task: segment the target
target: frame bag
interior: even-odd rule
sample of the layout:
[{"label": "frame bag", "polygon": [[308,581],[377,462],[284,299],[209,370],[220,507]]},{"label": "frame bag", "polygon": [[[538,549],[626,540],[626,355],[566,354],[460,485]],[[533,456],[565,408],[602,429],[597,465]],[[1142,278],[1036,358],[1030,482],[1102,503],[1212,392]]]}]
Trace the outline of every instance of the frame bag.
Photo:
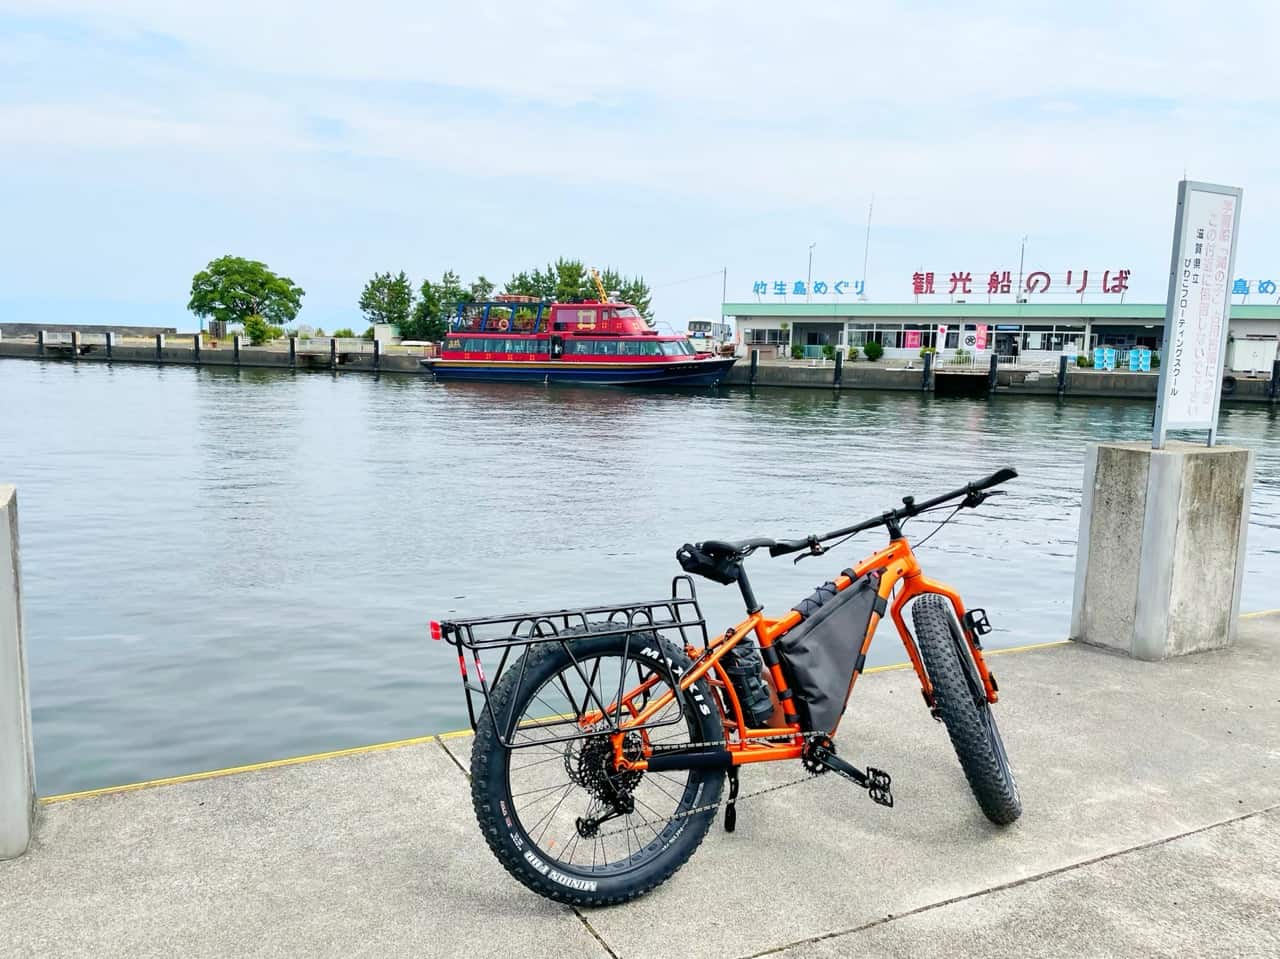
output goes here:
[{"label": "frame bag", "polygon": [[820,587],[807,599],[794,608],[805,619],[774,643],[795,697],[803,731],[834,734],[847,703],[855,671],[862,667],[862,647],[873,612],[882,615],[886,604],[877,592],[879,577],[875,573],[856,580],[842,592],[829,582]]}]

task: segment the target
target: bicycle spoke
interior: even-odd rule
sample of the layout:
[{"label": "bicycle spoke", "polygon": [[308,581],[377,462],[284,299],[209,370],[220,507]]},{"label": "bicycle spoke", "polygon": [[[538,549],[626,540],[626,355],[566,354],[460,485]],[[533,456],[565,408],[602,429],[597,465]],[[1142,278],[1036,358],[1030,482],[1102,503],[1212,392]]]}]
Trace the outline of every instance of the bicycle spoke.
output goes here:
[{"label": "bicycle spoke", "polygon": [[[685,801],[689,774],[644,771],[624,772],[612,768],[612,747],[604,733],[625,718],[631,722],[661,697],[669,700],[623,740],[633,750],[640,735],[645,745],[679,746],[692,740],[692,720],[673,696],[671,675],[652,661],[640,658],[641,643],[624,647],[628,655],[607,654],[574,658],[531,690],[523,682],[524,694],[511,719],[513,731],[507,769],[513,811],[530,843],[544,858],[590,871],[627,869],[651,856]],[[582,724],[584,715],[602,720],[593,731]],[[657,725],[668,727],[652,738],[647,731]],[[531,750],[529,757],[517,758],[518,751]],[[581,824],[595,823],[588,832]]]}]

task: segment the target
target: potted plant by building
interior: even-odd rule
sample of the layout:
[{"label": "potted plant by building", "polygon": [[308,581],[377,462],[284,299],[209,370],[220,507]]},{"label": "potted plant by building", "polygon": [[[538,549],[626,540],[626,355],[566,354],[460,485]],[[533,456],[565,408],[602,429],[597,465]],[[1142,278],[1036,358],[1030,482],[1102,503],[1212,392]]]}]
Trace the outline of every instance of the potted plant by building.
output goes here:
[{"label": "potted plant by building", "polygon": [[873,340],[864,344],[863,351],[868,361],[875,362],[879,360],[883,355],[884,351],[882,344]]},{"label": "potted plant by building", "polygon": [[834,360],[836,350],[835,346],[826,343],[822,348],[824,359],[829,360]]},{"label": "potted plant by building", "polygon": [[847,359],[851,362],[856,361],[859,356],[859,347],[856,345],[851,345],[848,349]]},{"label": "potted plant by building", "polygon": [[804,347],[799,344],[792,344],[790,351],[792,359],[797,360],[803,359],[804,353]]}]

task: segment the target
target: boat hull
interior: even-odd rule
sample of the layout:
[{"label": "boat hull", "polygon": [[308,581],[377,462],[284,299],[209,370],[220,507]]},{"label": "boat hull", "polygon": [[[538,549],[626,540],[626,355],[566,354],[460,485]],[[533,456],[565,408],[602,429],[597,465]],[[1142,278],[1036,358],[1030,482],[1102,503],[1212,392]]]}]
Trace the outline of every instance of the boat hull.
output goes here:
[{"label": "boat hull", "polygon": [[667,386],[696,387],[717,385],[735,362],[735,358],[711,359],[649,363],[503,362],[452,360],[426,360],[422,361],[438,380],[526,382],[613,386]]}]

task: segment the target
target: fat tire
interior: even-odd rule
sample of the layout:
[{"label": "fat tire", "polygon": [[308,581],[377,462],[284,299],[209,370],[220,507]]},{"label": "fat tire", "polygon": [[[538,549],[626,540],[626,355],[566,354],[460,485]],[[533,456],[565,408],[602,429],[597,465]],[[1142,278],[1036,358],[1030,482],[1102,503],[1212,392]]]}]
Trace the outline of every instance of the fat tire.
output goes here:
[{"label": "fat tire", "polygon": [[931,594],[918,598],[911,609],[917,644],[934,691],[935,706],[945,726],[972,791],[986,817],[996,825],[1008,825],[1020,817],[1022,809],[1017,784],[1002,747],[993,737],[1000,737],[988,704],[983,698],[980,706],[972,686],[977,674],[971,660],[967,663],[960,658],[968,656],[967,644],[956,623],[949,602],[940,595]]},{"label": "fat tire", "polygon": [[[471,759],[471,783],[474,810],[483,836],[496,858],[515,879],[544,897],[574,906],[593,907],[621,904],[640,897],[663,883],[685,864],[704,839],[717,815],[715,808],[686,817],[684,830],[652,859],[621,875],[603,876],[557,863],[556,870],[571,877],[594,881],[597,887],[591,892],[557,884],[526,860],[524,851],[512,837],[512,830],[518,830],[527,848],[537,849],[513,814],[510,827],[500,804],[511,804],[507,764],[509,751],[502,745],[487,709],[478,721]],[[545,680],[571,661],[557,642],[530,647],[520,660],[509,665],[490,695],[494,716],[520,715],[524,703],[512,701],[513,697],[532,695]],[[699,741],[715,741],[724,738],[723,723],[711,688],[705,679],[693,685],[711,707],[709,716],[686,708],[686,722],[694,720],[690,733]],[[621,652],[627,639],[622,636],[590,638],[584,630],[570,630],[583,636],[571,644],[575,655],[582,658]],[[655,643],[681,674],[693,665],[684,651],[653,632],[636,632],[631,635],[631,651]],[[690,777],[702,777],[703,788],[696,805],[719,804],[725,774],[720,771],[694,770]],[[517,689],[522,671],[525,678],[523,689]]]}]

